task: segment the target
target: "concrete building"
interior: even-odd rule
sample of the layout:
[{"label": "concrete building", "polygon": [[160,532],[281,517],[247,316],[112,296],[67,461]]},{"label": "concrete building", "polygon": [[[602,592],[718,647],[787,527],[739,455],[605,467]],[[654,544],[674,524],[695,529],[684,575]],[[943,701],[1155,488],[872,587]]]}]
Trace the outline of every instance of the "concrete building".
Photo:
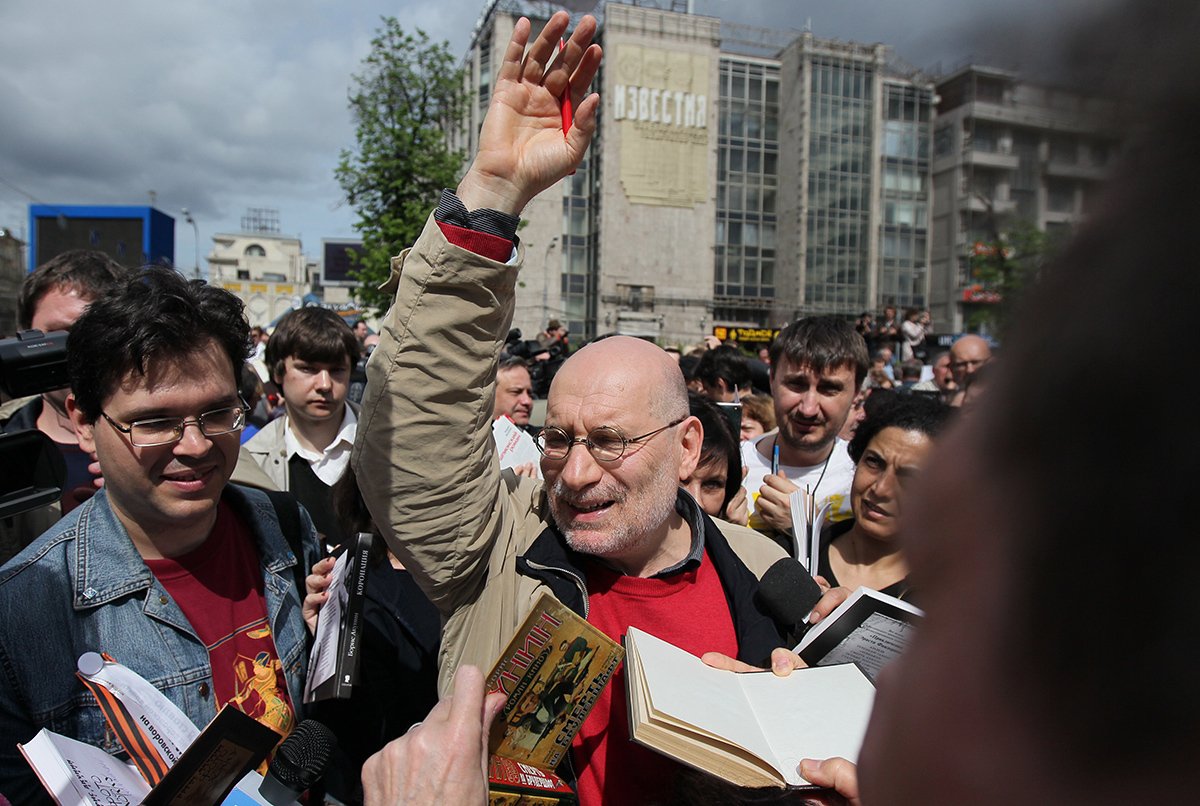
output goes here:
[{"label": "concrete building", "polygon": [[213,248],[207,259],[209,267],[209,282],[232,292],[244,301],[249,325],[268,326],[293,307],[300,307],[302,301],[312,290],[311,276],[314,269],[303,253],[301,241],[297,238],[280,234],[278,211],[253,207],[242,220],[242,231],[237,233],[218,233],[213,236]]},{"label": "concrete building", "polygon": [[[719,326],[741,325],[754,335],[805,313],[832,312],[851,315],[886,304],[924,305],[928,302],[929,210],[933,84],[895,61],[886,48],[825,41],[798,31],[752,29],[685,12],[687,3],[645,0],[634,4],[596,3],[606,61],[595,85],[601,96],[601,118],[596,141],[578,172],[530,203],[520,235],[527,249],[514,323],[530,336],[553,317],[567,322],[573,338],[616,332],[653,338],[663,344],[696,342]],[[529,15],[537,29],[548,13],[548,4],[523,0],[491,0],[477,23],[465,64],[471,104],[455,144],[472,154],[494,77],[516,18]]]},{"label": "concrete building", "polygon": [[1105,125],[1112,111],[1111,104],[1101,99],[1020,80],[1013,72],[971,65],[948,74],[937,82],[939,99],[934,136],[934,190],[931,309],[935,322],[944,323],[944,330],[961,331],[979,306],[995,303],[995,294],[971,276],[970,258],[975,249],[983,248],[1016,222],[1027,222],[1053,236],[1063,234],[1084,216],[1118,149],[1117,142]]},{"label": "concrete building", "polygon": [[24,242],[8,229],[0,227],[0,337],[11,337],[18,331],[17,316],[17,301],[20,288],[26,274],[24,267]]}]

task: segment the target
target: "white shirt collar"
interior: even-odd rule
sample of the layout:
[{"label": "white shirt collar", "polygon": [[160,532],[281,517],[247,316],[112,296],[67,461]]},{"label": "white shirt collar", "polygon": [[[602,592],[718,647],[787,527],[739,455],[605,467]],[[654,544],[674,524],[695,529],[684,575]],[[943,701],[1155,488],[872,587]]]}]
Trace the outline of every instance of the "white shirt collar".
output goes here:
[{"label": "white shirt collar", "polygon": [[348,402],[345,407],[342,423],[332,442],[321,452],[312,451],[301,446],[293,431],[290,418],[285,421],[284,437],[287,460],[298,454],[309,463],[315,473],[324,483],[331,485],[341,478],[349,464],[351,451],[355,440],[357,425],[357,418]]}]

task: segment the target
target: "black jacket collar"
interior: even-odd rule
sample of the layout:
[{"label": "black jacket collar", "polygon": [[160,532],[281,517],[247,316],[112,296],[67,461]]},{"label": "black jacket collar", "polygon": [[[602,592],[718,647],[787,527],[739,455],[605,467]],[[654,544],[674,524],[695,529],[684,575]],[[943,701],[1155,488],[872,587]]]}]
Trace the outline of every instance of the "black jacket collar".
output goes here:
[{"label": "black jacket collar", "polygon": [[[719,529],[708,516],[701,513],[704,526],[703,545],[722,583],[731,614],[739,648],[738,659],[753,665],[767,665],[772,649],[782,645],[782,631],[755,603],[758,580],[737,555]],[[516,559],[516,572],[545,584],[556,598],[581,616],[587,617],[587,605],[585,557],[568,546],[563,536],[552,524],[548,524],[526,551]]]}]

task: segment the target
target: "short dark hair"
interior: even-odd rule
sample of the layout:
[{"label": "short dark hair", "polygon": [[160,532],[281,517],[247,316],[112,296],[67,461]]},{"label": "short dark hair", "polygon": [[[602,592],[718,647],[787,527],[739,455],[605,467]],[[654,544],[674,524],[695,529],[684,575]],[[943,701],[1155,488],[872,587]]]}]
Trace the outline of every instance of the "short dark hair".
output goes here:
[{"label": "short dark hair", "polygon": [[915,358],[903,361],[900,366],[901,372],[901,378],[905,380],[910,379],[919,379],[921,375],[923,365],[920,360]]},{"label": "short dark hair", "polygon": [[[886,397],[886,401],[876,407],[868,407],[866,416],[858,426],[848,446],[848,453],[856,465],[873,438],[886,428],[893,427],[921,433],[932,439],[942,431],[954,412],[952,408],[935,399],[922,396],[892,394]],[[868,401],[877,397],[874,392]]]},{"label": "short dark hair", "polygon": [[23,280],[18,297],[18,322],[22,329],[30,329],[37,306],[45,295],[55,288],[74,290],[79,296],[93,301],[107,294],[133,272],[115,261],[106,254],[98,251],[77,249],[59,254],[39,266]]},{"label": "short dark hair", "polygon": [[352,368],[360,356],[360,345],[352,330],[341,316],[331,310],[316,306],[310,306],[291,311],[279,321],[265,348],[265,363],[271,370],[271,379],[276,379],[285,372],[285,358],[292,357],[305,361],[337,364],[345,359]]},{"label": "short dark hair", "polygon": [[264,393],[264,385],[256,369],[248,363],[244,363],[239,374],[239,395],[247,404],[252,405],[255,397]]},{"label": "short dark hair", "polygon": [[508,354],[501,356],[497,368],[497,372],[505,371],[517,368],[521,368],[529,370],[529,362],[523,358],[515,355]]},{"label": "short dark hair", "polygon": [[732,391],[736,388],[749,391],[751,387],[751,374],[747,358],[736,348],[726,345],[721,345],[706,352],[701,356],[695,371],[695,376],[708,386],[715,386],[718,380],[724,381],[727,388]]},{"label": "short dark hair", "polygon": [[771,344],[770,359],[773,374],[781,356],[785,356],[791,363],[806,366],[818,373],[848,364],[854,369],[856,386],[861,386],[870,366],[865,339],[854,328],[851,323],[835,315],[805,317],[789,324]]},{"label": "short dark hair", "polygon": [[700,420],[703,432],[703,438],[698,467],[716,459],[724,458],[727,465],[727,473],[725,495],[722,505],[722,512],[737,493],[742,481],[742,468],[739,437],[734,435],[728,419],[719,407],[703,396],[694,392],[688,392],[689,413]]},{"label": "short dark hair", "polygon": [[229,292],[197,280],[188,280],[172,268],[152,265],[128,276],[126,280],[91,304],[73,326],[67,344],[69,380],[77,405],[88,423],[98,419],[104,401],[130,372],[144,375],[151,359],[184,357],[215,341],[230,360],[230,376],[236,386],[239,372],[249,353],[249,334],[242,301]]},{"label": "short dark hair", "polygon": [[700,361],[700,357],[691,354],[681,356],[679,363],[679,368],[686,384],[697,378],[696,371]]}]

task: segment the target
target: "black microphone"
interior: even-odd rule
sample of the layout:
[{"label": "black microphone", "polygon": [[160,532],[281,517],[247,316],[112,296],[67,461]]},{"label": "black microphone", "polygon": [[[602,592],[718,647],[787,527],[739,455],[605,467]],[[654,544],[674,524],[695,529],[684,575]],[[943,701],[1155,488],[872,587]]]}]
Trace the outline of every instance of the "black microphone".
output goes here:
[{"label": "black microphone", "polygon": [[804,621],[822,596],[821,588],[809,574],[802,564],[789,557],[780,559],[770,567],[760,580],[755,600],[776,623],[785,629],[785,638],[789,647],[795,645],[809,627]]},{"label": "black microphone", "polygon": [[294,803],[302,793],[315,784],[325,772],[336,744],[336,738],[330,729],[321,723],[310,718],[301,722],[296,728],[280,745],[259,788],[259,795],[273,806],[283,806]]}]

